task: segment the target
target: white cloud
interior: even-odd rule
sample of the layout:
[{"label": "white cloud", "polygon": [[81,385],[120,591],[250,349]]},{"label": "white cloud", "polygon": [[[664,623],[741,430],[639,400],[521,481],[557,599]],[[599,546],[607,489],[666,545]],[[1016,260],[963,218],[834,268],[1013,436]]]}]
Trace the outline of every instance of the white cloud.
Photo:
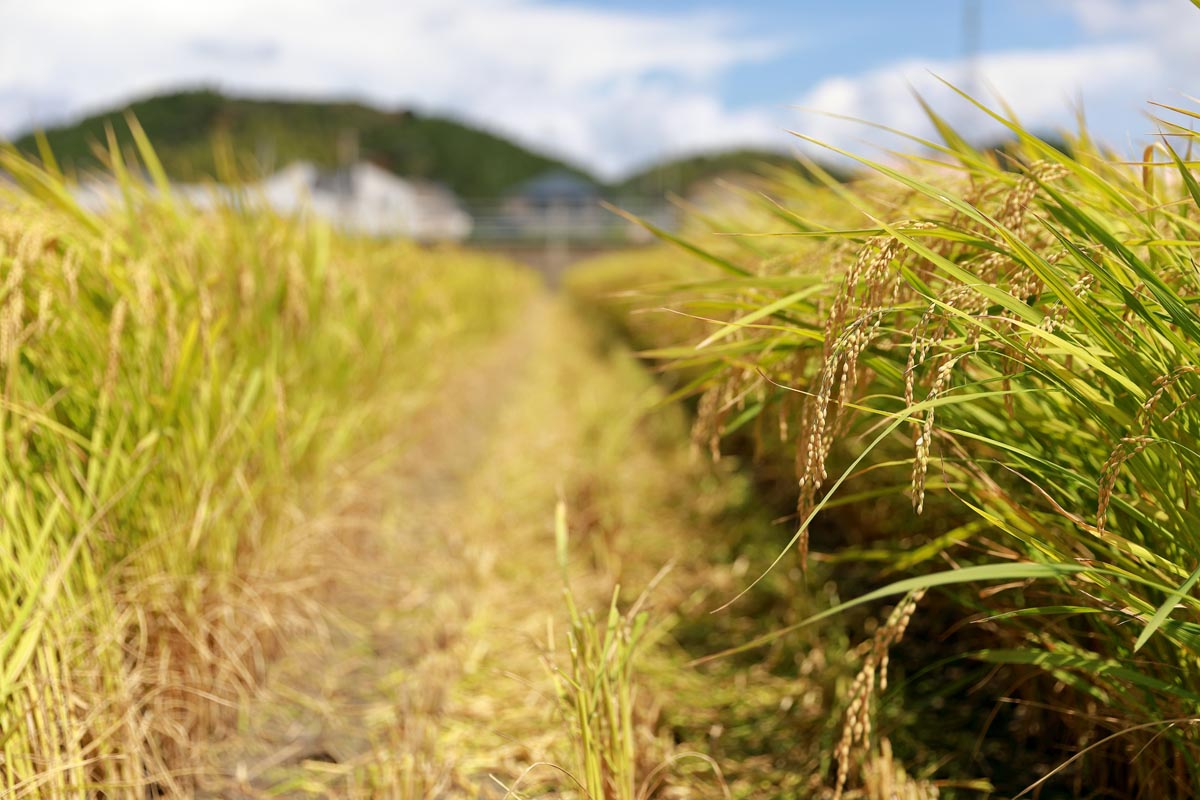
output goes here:
[{"label": "white cloud", "polygon": [[[1159,44],[1168,43],[1173,45],[1188,40],[1194,42],[1196,10],[1186,4],[1187,0],[1059,0],[1065,3],[1070,11],[1086,30],[1094,34],[1135,33],[1142,36],[1152,35]],[[1189,51],[1195,55],[1195,47],[1188,47]]]},{"label": "white cloud", "polygon": [[402,105],[456,114],[612,174],[662,153],[751,141],[787,141],[771,113],[729,111],[719,100],[713,81],[730,67],[770,57],[778,50],[772,41],[733,34],[737,20],[712,13],[655,14],[547,4],[542,0],[353,0],[336,3],[295,3],[276,0],[142,3],[138,0],[70,0],[10,5],[0,32],[0,132],[12,133],[30,125],[109,106],[139,94],[204,83],[235,92],[346,95],[390,106]]},{"label": "white cloud", "polygon": [[1200,80],[1200,12],[1186,0],[1068,0],[1069,6],[1083,27],[1094,35],[1137,41],[1153,55],[1158,65],[1158,92],[1175,94],[1174,101],[1182,94],[1197,95],[1197,84]]},{"label": "white cloud", "polygon": [[[709,12],[648,12],[534,0],[200,0],[104,0],[7,3],[0,24],[0,133],[10,133],[161,90],[206,83],[236,93],[353,97],[386,106],[452,114],[612,175],[657,157],[734,145],[789,147],[786,126],[844,145],[856,136],[878,144],[883,138],[863,127],[763,104],[738,109],[725,99],[721,83],[734,68],[772,59],[783,50],[778,40],[743,34],[740,17]],[[1185,0],[1050,0],[1075,15],[1085,42],[1072,48],[987,53],[978,60],[979,74],[1012,104],[1029,128],[1051,129],[1072,124],[1071,103],[1082,99],[1095,132],[1116,142],[1151,129],[1135,115],[1147,99],[1178,101],[1200,79],[1200,15]],[[798,105],[867,119],[924,136],[931,132],[910,90],[915,88],[969,135],[988,136],[989,128],[930,73],[985,95],[966,61],[905,59],[863,72],[807,77],[816,84],[800,94]]]},{"label": "white cloud", "polygon": [[[990,107],[1000,108],[1000,99],[1010,105],[1026,128],[1045,132],[1072,124],[1073,108],[1079,104],[1091,114],[1107,119],[1117,104],[1125,121],[1140,100],[1132,100],[1149,83],[1161,77],[1162,67],[1152,50],[1138,45],[1114,44],[1055,51],[1024,51],[987,54],[973,64],[965,60],[906,60],[859,75],[825,79],[799,100],[800,108],[863,119],[925,138],[934,137],[934,129],[913,95],[919,95],[969,139],[985,140],[1003,135],[1003,128],[958,95],[946,82],[966,92]],[[814,114],[807,115],[800,131],[826,142],[843,142],[856,137],[871,144],[904,148],[898,138],[851,122]]]},{"label": "white cloud", "polygon": [[[938,79],[944,79],[998,111],[1007,102],[1027,129],[1043,132],[1075,127],[1075,110],[1083,108],[1090,132],[1120,148],[1155,131],[1156,125],[1139,112],[1149,112],[1148,100],[1180,103],[1187,94],[1195,95],[1200,73],[1200,15],[1185,0],[1058,0],[1077,20],[1089,43],[1069,48],[985,53],[973,64],[964,59],[897,61],[864,73],[825,78],[796,102],[801,108],[863,119],[925,138],[935,138],[934,130],[912,94],[916,92],[962,133],[979,141],[1003,135],[1004,129],[967,103]],[[844,146],[853,138],[870,146],[912,150],[900,139],[860,125],[815,114],[806,114],[798,130],[819,140]]]}]

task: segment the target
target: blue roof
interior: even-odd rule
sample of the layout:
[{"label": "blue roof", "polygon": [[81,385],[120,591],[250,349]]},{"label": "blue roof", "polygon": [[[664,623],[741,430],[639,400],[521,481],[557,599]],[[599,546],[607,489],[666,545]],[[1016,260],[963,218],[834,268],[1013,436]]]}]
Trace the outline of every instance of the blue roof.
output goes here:
[{"label": "blue roof", "polygon": [[554,170],[542,174],[521,184],[511,193],[535,201],[572,200],[589,200],[599,198],[601,189],[589,180],[563,170]]}]

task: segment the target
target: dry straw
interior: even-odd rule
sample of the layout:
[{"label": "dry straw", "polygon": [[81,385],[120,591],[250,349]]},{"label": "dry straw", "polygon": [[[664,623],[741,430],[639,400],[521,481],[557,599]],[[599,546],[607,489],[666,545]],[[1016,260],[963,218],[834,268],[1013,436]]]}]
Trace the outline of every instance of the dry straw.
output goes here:
[{"label": "dry straw", "polygon": [[[145,795],[191,796],[194,742],[237,721],[230,711],[260,676],[283,630],[308,617],[307,604],[284,589],[285,571],[305,556],[295,525],[319,509],[325,471],[393,419],[395,404],[385,399],[405,374],[405,392],[428,392],[434,376],[425,352],[475,340],[511,320],[532,285],[491,261],[450,253],[432,255],[404,243],[351,242],[315,224],[226,208],[204,213],[172,202],[155,155],[135,121],[130,122],[136,152],[126,153],[114,137],[108,156],[126,204],[101,217],[77,207],[55,169],[45,169],[10,150],[0,151],[0,166],[20,184],[0,192],[0,369],[3,374],[0,547],[0,794],[12,798]],[[160,186],[155,192],[131,179],[127,166],[136,154]],[[431,302],[407,305],[416,290]],[[448,307],[457,310],[453,326],[442,317]]]},{"label": "dry straw", "polygon": [[[729,399],[751,364],[771,385],[756,413],[790,416],[779,428],[793,432],[801,524],[792,540],[804,556],[813,515],[836,505],[879,527],[863,534],[882,549],[895,536],[894,562],[912,573],[891,588],[955,584],[966,575],[1015,581],[982,597],[1000,615],[987,646],[970,656],[975,660],[1043,673],[1066,707],[1085,700],[1098,708],[1092,717],[1063,713],[1043,728],[1107,742],[1071,765],[1112,795],[1181,796],[1200,780],[1200,739],[1191,727],[1148,733],[1152,720],[1200,715],[1195,584],[1200,581],[1197,450],[1200,343],[1195,254],[1200,228],[1194,109],[1166,108],[1162,141],[1133,164],[1099,147],[1085,130],[1061,143],[1049,143],[964,94],[963,101],[1008,130],[1014,142],[998,150],[978,150],[931,111],[941,142],[911,138],[927,153],[898,168],[825,145],[872,174],[845,186],[816,171],[820,185],[783,179],[761,205],[760,230],[778,232],[708,256],[729,274],[707,281],[680,282],[674,298],[727,312],[703,343],[732,327],[744,334],[735,349],[659,347],[651,353],[675,360],[695,378],[682,392]],[[893,497],[959,525],[938,538],[891,505]],[[864,730],[866,675],[857,684],[850,742]],[[1126,727],[1135,733],[1121,743],[1104,737]],[[716,399],[701,404],[702,416],[721,413]],[[961,598],[973,608],[981,597],[963,590]],[[1035,573],[1057,581],[1027,583]]]}]

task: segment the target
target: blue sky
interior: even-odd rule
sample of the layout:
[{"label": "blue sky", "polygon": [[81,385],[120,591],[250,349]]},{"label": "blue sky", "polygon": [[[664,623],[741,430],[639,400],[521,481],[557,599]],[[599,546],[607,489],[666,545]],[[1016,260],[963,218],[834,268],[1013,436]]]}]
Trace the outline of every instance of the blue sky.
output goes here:
[{"label": "blue sky", "polygon": [[[976,0],[931,0],[885,3],[854,0],[842,3],[808,3],[766,2],[752,5],[742,12],[750,29],[768,37],[780,32],[789,41],[785,50],[769,61],[732,70],[722,89],[733,98],[748,102],[768,102],[794,92],[807,79],[839,74],[852,75],[908,58],[953,59],[964,56],[967,49],[966,22],[973,6],[976,23],[976,48],[996,51],[1038,48],[1054,49],[1068,47],[1089,41],[1076,18],[1064,4],[1018,0],[1003,2]],[[666,3],[662,4],[681,7],[685,4]]]},{"label": "blue sky", "polygon": [[[1144,117],[1150,98],[1179,105],[1200,92],[1200,13],[1188,0],[989,0],[728,2],[536,0],[350,0],[298,3],[291,0],[104,0],[59,0],[51,4],[0,0],[0,133],[11,134],[166,89],[208,84],[236,94],[356,98],[387,107],[406,107],[455,116],[568,158],[611,178],[663,156],[746,145],[784,150],[798,146],[790,128],[860,151],[895,145],[877,133],[802,108],[852,115],[924,135],[929,131],[910,92],[914,87],[973,137],[997,135],[980,115],[970,113],[931,73],[983,92],[994,86],[1028,126],[1048,131],[1072,124],[1073,102],[1081,98],[1095,134],[1129,151],[1154,125]],[[970,2],[979,13],[978,57],[967,60],[963,21]]]}]

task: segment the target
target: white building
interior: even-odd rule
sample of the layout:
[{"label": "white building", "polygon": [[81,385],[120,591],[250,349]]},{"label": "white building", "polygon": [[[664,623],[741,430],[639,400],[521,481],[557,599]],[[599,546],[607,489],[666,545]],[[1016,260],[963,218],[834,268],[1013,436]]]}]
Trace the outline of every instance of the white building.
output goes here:
[{"label": "white building", "polygon": [[473,222],[450,191],[431,183],[403,179],[371,163],[360,162],[333,170],[323,170],[310,163],[299,161],[263,180],[256,189],[268,206],[282,214],[311,213],[345,231],[377,236],[395,235],[421,240],[462,240],[470,234]]},{"label": "white building", "polygon": [[[260,203],[283,215],[312,215],[346,232],[375,236],[398,236],[424,241],[459,241],[471,234],[473,221],[450,191],[433,183],[403,179],[373,164],[362,162],[331,170],[324,170],[308,162],[297,162],[254,184],[235,189],[217,184],[177,184],[172,187],[173,195],[197,208],[209,209],[223,203],[254,205]],[[121,192],[114,180],[87,180],[72,187],[72,195],[84,209],[99,212],[120,204]]]}]

